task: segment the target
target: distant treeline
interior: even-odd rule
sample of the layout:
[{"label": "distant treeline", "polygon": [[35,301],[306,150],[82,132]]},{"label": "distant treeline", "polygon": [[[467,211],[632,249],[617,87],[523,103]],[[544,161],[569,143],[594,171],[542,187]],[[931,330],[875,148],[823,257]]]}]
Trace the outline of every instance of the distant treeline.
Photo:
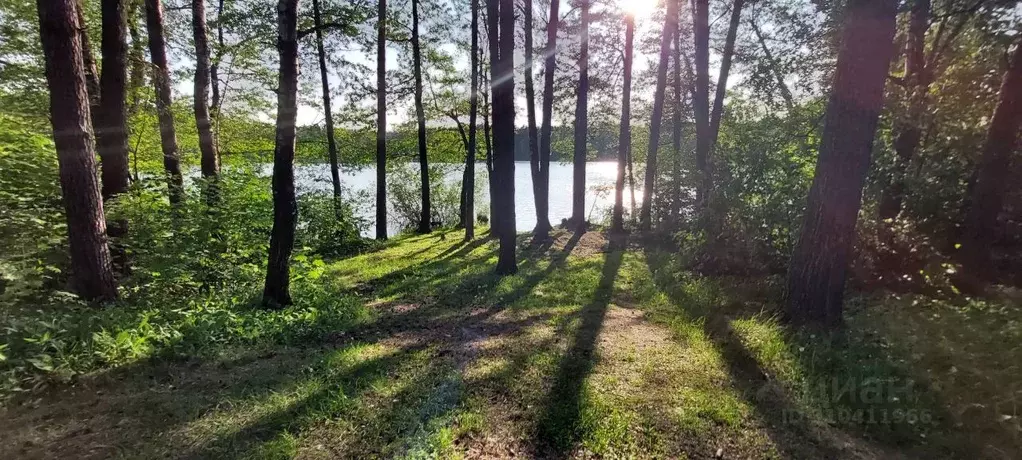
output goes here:
[{"label": "distant treeline", "polygon": [[[375,160],[375,128],[352,129],[339,127],[334,129],[342,162],[352,164],[369,164]],[[441,162],[464,162],[466,148],[456,127],[434,127],[428,129],[427,140],[430,160]],[[590,125],[588,140],[590,161],[607,161],[616,159],[619,127],[615,124]],[[298,160],[306,162],[327,161],[327,144],[325,127],[318,125],[298,127]],[[416,159],[416,134],[414,126],[403,126],[387,133],[389,154],[391,158]],[[573,139],[573,128],[569,126],[554,126],[552,137],[552,162],[568,162],[572,161]],[[525,127],[516,129],[515,146],[515,161],[529,161],[528,133]],[[633,128],[633,147],[645,146],[648,138],[647,130]],[[273,125],[266,123],[263,131],[267,137],[267,154],[272,153]],[[486,147],[480,138],[478,161],[485,161]],[[638,156],[643,149],[634,148]]]}]

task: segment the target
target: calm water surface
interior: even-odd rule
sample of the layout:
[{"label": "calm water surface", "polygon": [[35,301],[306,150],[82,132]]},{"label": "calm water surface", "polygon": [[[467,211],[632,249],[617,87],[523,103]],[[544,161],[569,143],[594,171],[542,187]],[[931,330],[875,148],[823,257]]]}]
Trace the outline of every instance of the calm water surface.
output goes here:
[{"label": "calm water surface", "polygon": [[[613,190],[617,166],[613,161],[587,163],[586,174],[587,178],[586,209],[591,219],[601,220],[609,211],[613,204]],[[376,172],[374,167],[355,168],[342,167],[341,183],[356,198],[356,214],[370,223],[375,223],[375,202]],[[568,163],[550,163],[550,222],[556,225],[571,215],[572,180],[572,165]],[[536,224],[535,207],[529,163],[520,160],[516,163],[515,178],[515,195],[517,226],[519,232],[531,231]],[[311,191],[330,191],[332,187],[330,180],[329,164],[315,164],[311,165],[296,165],[296,186],[299,194]],[[489,203],[485,165],[480,163],[477,167],[477,182],[482,184],[481,191],[477,196],[477,211]],[[388,235],[394,235],[402,231],[402,223],[391,213],[388,224]],[[460,167],[446,179],[452,182],[460,182],[462,171]],[[371,226],[363,234],[370,237],[375,236],[375,228]],[[418,163],[408,163],[406,167],[418,170]],[[631,198],[626,191],[626,209]],[[638,189],[636,199],[641,203],[641,194]],[[272,165],[267,165],[266,172],[272,171]]]}]

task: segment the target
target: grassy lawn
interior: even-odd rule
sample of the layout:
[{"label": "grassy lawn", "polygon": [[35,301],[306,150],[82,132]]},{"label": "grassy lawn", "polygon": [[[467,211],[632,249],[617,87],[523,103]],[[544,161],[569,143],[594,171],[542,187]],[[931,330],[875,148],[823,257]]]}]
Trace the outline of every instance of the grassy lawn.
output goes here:
[{"label": "grassy lawn", "polygon": [[[601,233],[556,233],[554,242],[534,246],[522,235],[519,274],[501,279],[493,275],[496,244],[486,239],[463,244],[460,232],[401,238],[374,252],[316,266],[316,283],[337,299],[301,321],[278,326],[292,332],[298,323],[309,333],[270,332],[245,340],[227,340],[213,352],[151,350],[144,356],[10,398],[0,417],[0,458],[42,457],[217,458],[491,457],[816,458],[1016,458],[1022,454],[1019,402],[1022,398],[1022,310],[1017,300],[950,302],[910,297],[862,296],[852,299],[847,330],[831,337],[789,332],[775,318],[779,279],[706,279],[678,269],[676,258],[651,243],[607,241]],[[263,314],[240,300],[230,313],[244,319]]]}]

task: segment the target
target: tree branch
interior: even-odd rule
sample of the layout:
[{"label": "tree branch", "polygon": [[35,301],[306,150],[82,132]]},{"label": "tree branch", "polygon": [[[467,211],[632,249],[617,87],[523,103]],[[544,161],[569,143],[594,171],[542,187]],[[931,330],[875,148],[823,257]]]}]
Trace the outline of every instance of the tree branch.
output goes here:
[{"label": "tree branch", "polygon": [[327,22],[307,29],[303,29],[298,31],[298,39],[301,39],[317,31],[322,31],[336,29],[344,29],[350,26],[346,23],[332,22]]}]

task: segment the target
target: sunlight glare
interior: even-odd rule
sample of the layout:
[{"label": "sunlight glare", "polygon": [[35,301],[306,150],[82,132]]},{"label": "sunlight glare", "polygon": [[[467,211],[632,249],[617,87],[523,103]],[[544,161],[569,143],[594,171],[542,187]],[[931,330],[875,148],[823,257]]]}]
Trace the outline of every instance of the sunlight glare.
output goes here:
[{"label": "sunlight glare", "polygon": [[651,16],[657,5],[657,0],[616,0],[620,8],[637,19],[643,19]]}]

